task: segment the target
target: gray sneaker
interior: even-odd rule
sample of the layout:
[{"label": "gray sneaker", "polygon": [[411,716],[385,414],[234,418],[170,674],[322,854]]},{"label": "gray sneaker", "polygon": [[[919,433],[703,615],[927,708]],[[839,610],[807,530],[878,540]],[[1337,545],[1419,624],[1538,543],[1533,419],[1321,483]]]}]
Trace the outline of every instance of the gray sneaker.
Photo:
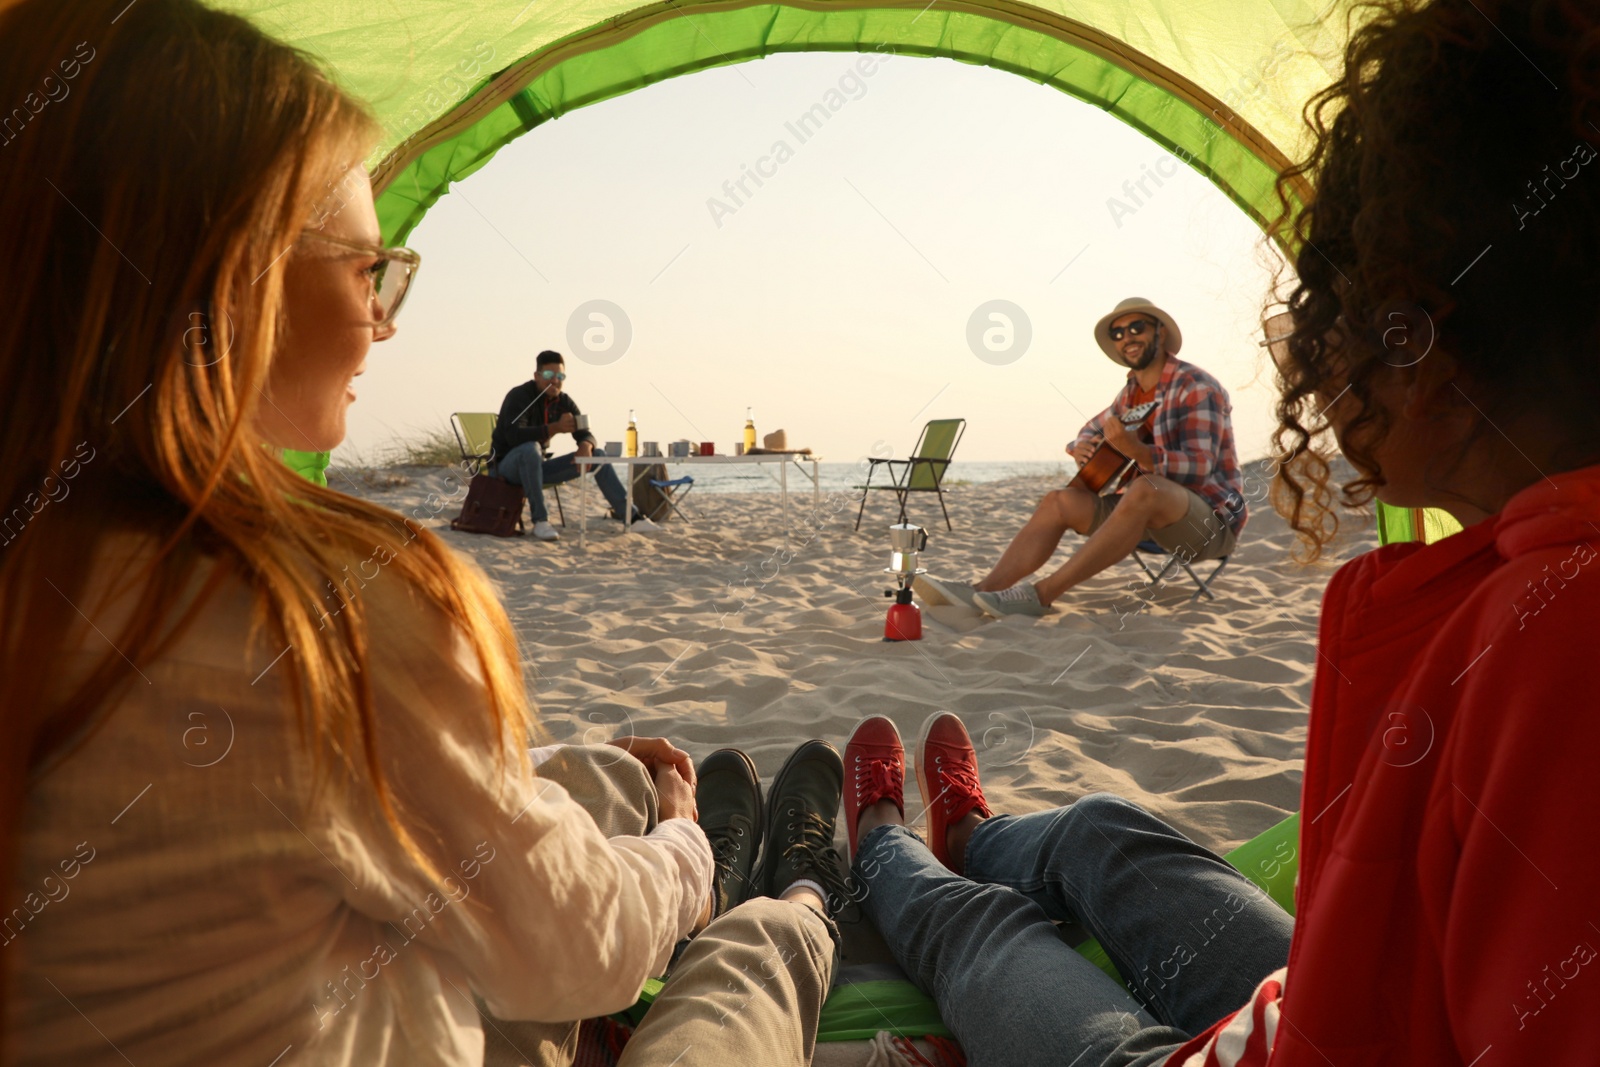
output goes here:
[{"label": "gray sneaker", "polygon": [[915,576],[912,585],[913,591],[924,605],[934,606],[941,605],[952,605],[971,608],[977,607],[974,597],[976,591],[971,584],[936,577],[924,574]]},{"label": "gray sneaker", "polygon": [[1041,616],[1048,614],[1049,608],[1040,601],[1036,588],[1032,582],[1024,581],[1007,589],[996,592],[979,592],[974,594],[975,604],[986,614],[997,619],[1010,615]]}]

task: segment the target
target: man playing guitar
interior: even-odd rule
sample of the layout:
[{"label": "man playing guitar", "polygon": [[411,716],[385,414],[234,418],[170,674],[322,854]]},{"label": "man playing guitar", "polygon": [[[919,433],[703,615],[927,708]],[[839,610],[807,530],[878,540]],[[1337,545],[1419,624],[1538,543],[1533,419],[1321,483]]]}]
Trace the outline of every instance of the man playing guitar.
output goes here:
[{"label": "man playing guitar", "polygon": [[[969,603],[996,618],[1011,614],[1042,615],[1066,590],[1123,559],[1146,537],[1192,562],[1229,556],[1247,519],[1226,391],[1210,374],[1175,357],[1183,340],[1173,317],[1141,298],[1128,298],[1097,323],[1094,333],[1106,356],[1129,370],[1127,384],[1108,409],[1090,420],[1067,450],[1081,467],[1070,486],[1049,492],[990,572],[974,586],[921,575],[913,585],[927,603]],[[1038,582],[1024,581],[1048,561],[1068,528],[1088,538],[1063,566]],[[1121,465],[1115,452],[1133,462],[1132,480],[1118,492],[1116,478],[1097,492],[1098,479],[1086,478],[1108,453],[1114,469]],[[1129,430],[1123,421],[1135,408],[1155,404],[1138,422],[1148,428]]]}]

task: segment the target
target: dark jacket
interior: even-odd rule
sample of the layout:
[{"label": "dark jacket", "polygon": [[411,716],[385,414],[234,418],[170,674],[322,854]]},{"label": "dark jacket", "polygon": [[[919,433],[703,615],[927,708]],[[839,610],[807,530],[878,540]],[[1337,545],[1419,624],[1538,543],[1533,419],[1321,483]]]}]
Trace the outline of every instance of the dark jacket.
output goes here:
[{"label": "dark jacket", "polygon": [[[564,392],[552,401],[544,392],[545,387],[538,380],[531,380],[511,389],[504,399],[492,437],[493,452],[497,460],[508,454],[514,447],[532,441],[547,449],[551,435],[547,425],[567,414],[577,415],[581,412],[570,395]],[[575,441],[593,443],[596,439],[588,430],[574,432]]]}]

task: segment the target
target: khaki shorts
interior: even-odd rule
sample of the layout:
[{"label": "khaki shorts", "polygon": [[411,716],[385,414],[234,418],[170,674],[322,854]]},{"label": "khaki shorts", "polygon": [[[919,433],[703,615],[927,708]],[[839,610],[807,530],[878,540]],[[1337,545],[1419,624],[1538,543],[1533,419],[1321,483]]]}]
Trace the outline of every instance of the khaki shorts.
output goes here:
[{"label": "khaki shorts", "polygon": [[[1231,554],[1236,544],[1237,535],[1198,493],[1185,489],[1188,499],[1188,513],[1178,522],[1158,530],[1149,528],[1146,532],[1149,538],[1172,554],[1181,554],[1191,562],[1218,559]],[[1120,500],[1120,494],[1097,498],[1096,511],[1089,530],[1091,534],[1100,527]]]}]

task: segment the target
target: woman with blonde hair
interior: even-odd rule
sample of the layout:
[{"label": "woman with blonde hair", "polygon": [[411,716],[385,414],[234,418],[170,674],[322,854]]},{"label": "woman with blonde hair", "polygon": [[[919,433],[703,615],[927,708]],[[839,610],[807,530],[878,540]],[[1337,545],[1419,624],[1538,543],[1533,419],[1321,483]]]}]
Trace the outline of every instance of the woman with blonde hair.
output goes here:
[{"label": "woman with blonde hair", "polygon": [[[281,449],[328,450],[338,443],[371,344],[388,338],[419,257],[382,246],[362,159],[378,139],[375,119],[302,54],[195,0],[37,0],[0,6],[0,100],[21,104],[0,121],[0,292],[0,390],[12,403],[0,473],[0,707],[5,708],[0,845],[8,896],[0,924],[4,1059],[13,1063],[478,1063],[484,1051],[476,998],[503,1018],[559,1021],[623,1009],[708,914],[714,857],[695,813],[689,757],[661,740],[637,743],[659,794],[659,824],[642,836],[609,838],[561,786],[533,774],[527,748],[534,727],[512,630],[484,577],[429,533],[379,506],[308,484],[279,462]],[[827,946],[827,919],[806,907],[748,911],[743,931]],[[753,1008],[740,1023],[678,1022],[703,1056],[773,1016]],[[782,991],[820,1002],[832,951],[790,965]],[[670,1014],[630,1046],[628,1063],[659,1054]],[[794,1024],[792,1058],[808,1053],[810,1037]]]}]

